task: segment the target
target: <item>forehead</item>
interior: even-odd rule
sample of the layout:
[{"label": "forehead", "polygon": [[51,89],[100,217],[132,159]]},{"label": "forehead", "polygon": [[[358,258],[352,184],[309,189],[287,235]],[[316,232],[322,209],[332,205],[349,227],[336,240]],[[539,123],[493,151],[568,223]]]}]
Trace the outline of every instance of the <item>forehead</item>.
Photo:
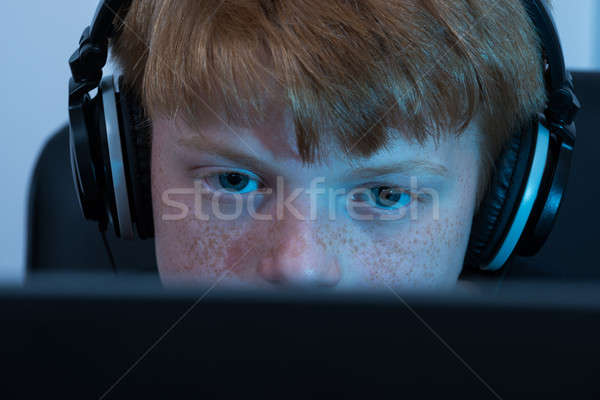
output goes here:
[{"label": "forehead", "polygon": [[[262,159],[267,158],[274,161],[304,164],[298,149],[296,130],[292,112],[281,102],[272,101],[267,104],[263,115],[246,124],[231,120],[215,105],[206,101],[193,126],[179,117],[172,118],[160,117],[155,122],[155,134],[165,134],[171,142],[186,151],[211,151],[217,149],[228,149]],[[367,156],[343,153],[340,143],[335,142],[333,135],[322,135],[322,141],[320,163],[326,164],[341,162],[356,166],[366,162],[387,161],[391,158],[405,159],[414,158],[430,159],[449,164],[466,153],[477,152],[481,135],[479,123],[475,119],[460,135],[450,132],[442,132],[436,137],[431,136],[421,142],[411,138],[410,132],[403,132],[401,127],[390,127],[386,129],[392,139],[376,152]],[[372,131],[365,131],[358,140],[344,144],[348,149],[359,145],[361,138],[368,139],[368,135],[376,134]]]}]

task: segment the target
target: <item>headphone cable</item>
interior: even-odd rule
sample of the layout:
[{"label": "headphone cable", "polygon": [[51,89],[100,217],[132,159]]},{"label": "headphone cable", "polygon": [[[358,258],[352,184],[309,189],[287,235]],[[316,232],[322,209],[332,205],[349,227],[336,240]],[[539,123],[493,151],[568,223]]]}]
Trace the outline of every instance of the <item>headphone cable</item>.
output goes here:
[{"label": "headphone cable", "polygon": [[107,240],[106,235],[104,230],[100,229],[100,231],[106,251],[113,270],[114,274],[117,274],[117,270],[114,258],[112,252],[111,252],[109,244]]}]

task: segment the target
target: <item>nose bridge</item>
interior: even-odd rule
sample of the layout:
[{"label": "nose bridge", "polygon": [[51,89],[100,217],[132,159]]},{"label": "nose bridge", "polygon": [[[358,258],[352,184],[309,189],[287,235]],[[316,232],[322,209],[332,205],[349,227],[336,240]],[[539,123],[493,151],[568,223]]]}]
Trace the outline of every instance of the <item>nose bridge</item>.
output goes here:
[{"label": "nose bridge", "polygon": [[303,219],[287,214],[285,217],[275,222],[270,248],[261,261],[259,267],[259,272],[263,278],[273,283],[298,285],[335,286],[341,278],[341,272],[337,258],[333,253],[328,250],[318,235],[319,226],[318,221],[311,221],[306,215]]},{"label": "nose bridge", "polygon": [[302,220],[290,215],[288,215],[280,221],[276,230],[278,233],[272,251],[285,254],[290,259],[295,258],[299,259],[304,258],[310,258],[326,251],[316,238],[317,232],[317,225],[314,221],[310,221],[307,217]]}]

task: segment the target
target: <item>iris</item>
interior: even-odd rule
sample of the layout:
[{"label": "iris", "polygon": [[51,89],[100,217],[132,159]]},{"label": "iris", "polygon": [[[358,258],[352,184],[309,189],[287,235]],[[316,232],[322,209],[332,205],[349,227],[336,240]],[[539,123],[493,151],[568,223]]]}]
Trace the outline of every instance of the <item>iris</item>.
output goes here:
[{"label": "iris", "polygon": [[374,201],[377,206],[382,207],[388,209],[395,209],[403,207],[409,204],[411,200],[411,197],[409,193],[403,190],[398,188],[394,188],[387,186],[379,186],[371,188],[372,196]]},{"label": "iris", "polygon": [[257,190],[258,186],[258,182],[247,175],[235,172],[229,172],[218,175],[219,183],[222,187],[224,189],[229,192],[245,193]]}]

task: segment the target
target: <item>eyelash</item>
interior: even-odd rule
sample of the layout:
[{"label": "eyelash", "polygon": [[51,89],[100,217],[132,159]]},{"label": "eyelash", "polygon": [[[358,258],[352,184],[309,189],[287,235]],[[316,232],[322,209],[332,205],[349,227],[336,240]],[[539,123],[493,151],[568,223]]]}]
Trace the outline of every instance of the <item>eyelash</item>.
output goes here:
[{"label": "eyelash", "polygon": [[[262,190],[266,186],[263,184],[261,179],[257,176],[253,174],[248,171],[241,170],[223,169],[220,170],[215,170],[197,177],[196,179],[201,179],[211,190],[216,191],[220,191],[224,193],[233,193],[244,194],[249,193],[252,191],[242,192],[238,192],[230,191],[222,187],[221,182],[222,184],[221,177],[225,175],[235,174],[240,176],[247,177],[250,182],[255,182],[256,189],[251,191]],[[212,183],[211,180],[216,180]]]},{"label": "eyelash", "polygon": [[365,189],[368,191],[366,195],[367,199],[360,200],[350,199],[350,201],[361,202],[365,201],[369,202],[373,202],[373,189],[378,188],[388,188],[406,195],[410,197],[406,204],[395,207],[396,206],[386,207],[379,207],[375,206],[373,207],[378,213],[391,214],[398,212],[410,206],[415,202],[420,203],[426,203],[428,198],[423,192],[413,192],[408,188],[389,183],[377,183],[365,184]]}]

